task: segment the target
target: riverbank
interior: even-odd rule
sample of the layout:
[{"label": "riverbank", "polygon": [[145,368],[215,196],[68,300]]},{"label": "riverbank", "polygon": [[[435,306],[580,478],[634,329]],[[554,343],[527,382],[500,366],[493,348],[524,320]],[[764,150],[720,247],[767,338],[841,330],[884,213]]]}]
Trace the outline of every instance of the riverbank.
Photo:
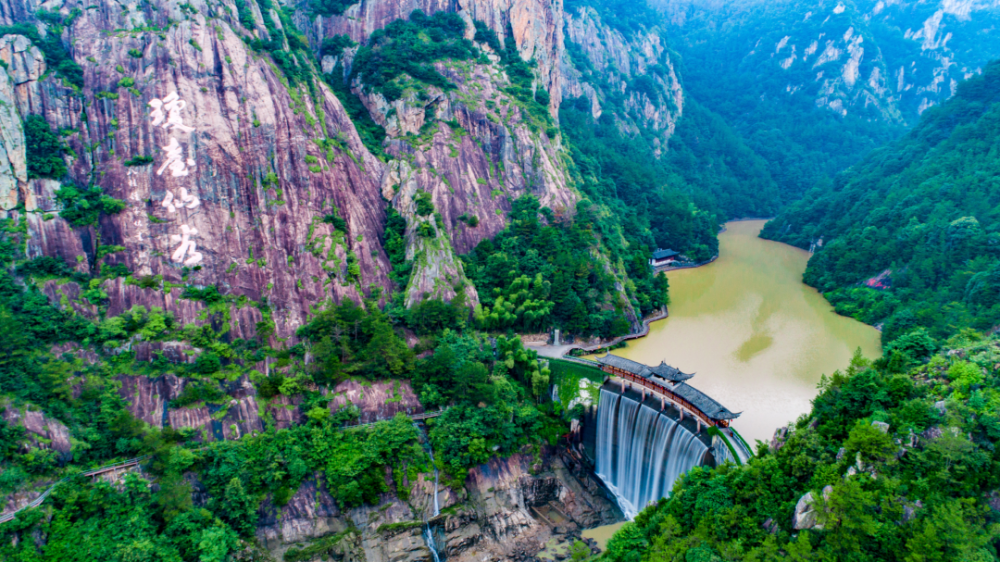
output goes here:
[{"label": "riverbank", "polygon": [[688,269],[692,269],[708,265],[714,262],[720,257],[718,253],[708,260],[703,262],[693,264],[681,265],[676,266],[672,265],[662,266],[654,268],[654,274],[659,273],[665,273],[673,271]]},{"label": "riverbank", "polygon": [[692,384],[742,417],[733,423],[749,442],[769,439],[776,427],[781,427],[809,410],[820,377],[848,364],[855,350],[861,347],[864,357],[879,357],[879,332],[852,319],[837,315],[822,295],[801,281],[809,256],[804,250],[757,237],[765,221],[742,221],[727,224],[727,231],[720,236],[720,258],[710,267],[670,273],[670,320],[652,325],[648,335],[613,353],[650,366],[664,362],[685,372],[697,374]]},{"label": "riverbank", "polygon": [[644,337],[649,334],[651,323],[669,318],[669,309],[665,307],[659,312],[649,316],[642,321],[642,329],[636,332],[617,337],[607,341],[599,340],[595,343],[593,340],[580,344],[576,343],[564,344],[558,346],[539,342],[527,342],[526,346],[536,351],[539,356],[558,359],[575,359],[568,354],[574,350],[580,350],[590,354],[596,353],[607,348],[613,348],[626,341]]}]

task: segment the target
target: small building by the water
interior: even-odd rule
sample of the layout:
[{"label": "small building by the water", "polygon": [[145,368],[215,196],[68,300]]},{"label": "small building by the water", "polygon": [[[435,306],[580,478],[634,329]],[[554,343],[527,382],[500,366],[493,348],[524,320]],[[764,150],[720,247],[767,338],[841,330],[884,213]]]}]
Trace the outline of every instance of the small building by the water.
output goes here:
[{"label": "small building by the water", "polygon": [[672,263],[676,261],[680,253],[669,249],[658,249],[652,253],[652,257],[649,261],[650,266],[655,267],[664,266]]}]

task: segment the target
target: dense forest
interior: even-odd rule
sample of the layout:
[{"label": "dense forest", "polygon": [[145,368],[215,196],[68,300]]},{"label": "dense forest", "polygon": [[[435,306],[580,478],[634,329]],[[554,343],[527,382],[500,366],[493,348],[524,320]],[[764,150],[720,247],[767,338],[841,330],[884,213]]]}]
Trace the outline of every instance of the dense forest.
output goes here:
[{"label": "dense forest", "polygon": [[[1000,462],[995,445],[999,437],[994,407],[1000,395],[998,341],[970,331],[954,338],[940,355],[912,350],[913,366],[900,372],[882,360],[872,363],[857,356],[848,368],[823,379],[811,413],[800,418],[787,435],[770,445],[758,442],[757,456],[741,468],[729,463],[715,470],[694,469],[675,485],[671,498],[645,510],[615,535],[603,559],[616,562],[659,561],[691,562],[806,560],[871,561],[996,561],[998,513],[990,500],[1000,484]],[[796,506],[806,492],[811,492],[813,520],[795,529],[792,524]]]},{"label": "dense forest", "polygon": [[[786,37],[820,39],[835,29],[851,27],[867,37],[866,48],[877,48],[854,9],[809,18],[827,5],[789,2],[754,2],[724,5],[664,1],[658,2],[676,10],[664,19],[671,37],[671,45],[678,53],[679,68],[690,96],[719,116],[736,131],[742,142],[766,164],[766,171],[779,188],[778,202],[782,205],[795,201],[806,192],[862,158],[871,150],[898,136],[905,131],[903,118],[876,102],[859,109],[852,107],[844,116],[816,102],[823,84],[817,77],[817,72],[838,72],[836,59],[820,67],[800,64],[780,69],[772,47]],[[863,57],[859,71],[865,77],[882,62],[877,54]]]},{"label": "dense forest", "polygon": [[649,508],[615,534],[603,558],[610,561],[836,560],[865,561],[997,560],[999,511],[994,500],[1000,479],[995,408],[1000,394],[1000,341],[988,334],[996,324],[997,269],[995,212],[1000,139],[1000,62],[962,84],[951,101],[925,112],[919,124],[903,138],[873,152],[859,164],[837,175],[830,186],[822,182],[767,225],[764,236],[806,247],[817,245],[804,279],[823,291],[839,312],[883,327],[884,357],[868,362],[858,353],[848,367],[822,379],[811,411],[768,443],[757,443],[757,456],[744,466],[725,465],[714,470],[694,469],[675,485],[672,496]]},{"label": "dense forest", "polygon": [[[99,244],[86,268],[28,251],[23,205],[0,218],[0,494],[9,497],[62,481],[42,505],[0,525],[0,560],[226,561],[271,559],[256,537],[261,524],[312,482],[322,485],[342,512],[354,508],[370,521],[432,479],[462,495],[470,470],[514,453],[537,457],[566,434],[582,412],[550,399],[553,370],[517,334],[561,329],[577,336],[618,337],[669,303],[667,277],[653,273],[647,262],[655,248],[673,248],[695,263],[715,257],[722,220],[779,213],[762,235],[817,251],[804,274],[842,313],[882,328],[885,356],[873,362],[860,357],[822,381],[812,411],[745,465],[692,470],[666,499],[648,508],[613,537],[602,562],[712,562],[725,560],[994,561],[1000,544],[1000,423],[1000,340],[990,334],[1000,322],[1000,62],[959,86],[953,100],[927,111],[912,132],[875,111],[842,115],[818,107],[809,92],[789,92],[785,78],[757,72],[744,56],[761,31],[754,18],[711,47],[706,26],[684,28],[649,73],[617,89],[598,76],[580,47],[566,41],[567,57],[598,94],[604,113],[595,119],[588,97],[563,99],[557,116],[537,75],[539,61],[522,59],[514,41],[455,13],[414,11],[357,43],[343,34],[312,44],[294,25],[308,20],[291,7],[237,0],[235,17],[248,31],[238,45],[269,61],[283,89],[315,97],[320,79],[332,89],[376,164],[390,162],[393,149],[414,162],[417,139],[389,139],[361,97],[378,95],[387,103],[425,101],[430,91],[452,93],[460,87],[447,77],[479,65],[497,76],[536,141],[557,146],[576,204],[557,213],[529,192],[510,201],[503,229],[458,259],[480,299],[474,308],[459,283],[451,302],[429,297],[408,309],[401,303],[415,262],[407,259],[408,220],[390,205],[374,236],[388,257],[391,292],[374,285],[340,299],[311,303],[310,315],[285,338],[276,337],[274,300],[237,295],[231,286],[190,284],[186,267],[179,283],[137,273],[112,256],[126,248]],[[43,216],[91,233],[127,207],[93,180],[82,186],[69,180],[68,132],[33,114],[23,120],[27,178],[61,180],[53,196],[60,210]],[[210,429],[158,427],[135,418],[125,386],[134,377],[178,381],[179,392],[164,409],[207,409]],[[421,427],[403,414],[362,426],[359,409],[335,391],[341,383],[393,386],[391,403],[406,384],[426,409],[447,409]],[[685,90],[684,112],[666,146],[626,115],[629,94],[666,99],[658,84],[673,64]],[[79,92],[85,76],[60,38],[73,17],[40,11],[47,35],[30,23],[3,27],[39,45],[53,72]],[[624,34],[658,28],[662,17],[640,1],[566,0],[566,11],[594,8],[612,29]],[[139,306],[109,314],[110,280],[124,288],[158,292],[177,307],[200,307],[197,322],[181,323],[175,311]],[[252,394],[264,431],[208,436],[240,404],[235,394]],[[335,558],[334,545],[361,523],[282,554],[286,562]],[[86,470],[139,456],[145,471],[112,485],[85,477]],[[414,197],[420,225],[410,237],[433,237],[445,228],[427,191]],[[69,446],[63,453],[23,423],[30,412],[47,428],[65,427]],[[311,0],[302,6],[309,17],[343,15],[351,0]],[[798,31],[819,31],[798,12],[764,9],[750,16],[795,19]],[[338,240],[353,227],[336,209],[311,223],[331,226]],[[811,491],[814,525],[792,526],[796,505]],[[78,303],[53,297],[52,286],[79,286]],[[420,135],[433,136],[442,123],[430,105]],[[347,252],[347,276],[359,279],[358,255]],[[154,157],[134,154],[123,167],[148,166]],[[327,172],[318,158],[306,156],[310,174]],[[316,142],[333,153],[342,137]],[[179,5],[185,19],[198,13],[189,3]],[[457,220],[474,229],[479,220],[464,214]],[[255,319],[245,330],[235,331],[236,319]],[[325,56],[337,62],[321,74]]]},{"label": "dense forest", "polygon": [[803,200],[793,204],[767,225],[762,235],[806,248],[822,239],[822,246],[809,262],[804,281],[824,292],[840,313],[883,327],[883,342],[889,344],[901,335],[920,329],[941,342],[965,326],[988,332],[1000,321],[997,298],[1000,237],[997,206],[1000,201],[1000,158],[1000,63],[992,63],[979,75],[960,85],[954,98],[939,107],[928,110],[919,124],[902,139],[872,153],[861,163],[836,177],[833,186],[811,190]]},{"label": "dense forest", "polygon": [[[428,423],[438,466],[449,481],[463,482],[465,471],[497,454],[508,455],[526,445],[551,443],[567,430],[565,412],[538,399],[549,392],[549,372],[517,337],[489,340],[476,332],[463,330],[463,319],[426,309],[415,310],[412,318],[394,319],[379,310],[375,302],[330,304],[299,330],[300,342],[291,347],[267,345],[269,310],[268,304],[222,296],[215,288],[180,287],[184,298],[208,304],[208,324],[180,326],[169,312],[139,308],[94,322],[51,305],[38,288],[42,281],[69,275],[62,263],[47,257],[25,261],[9,218],[0,242],[5,267],[0,270],[0,375],[4,409],[39,408],[53,422],[65,424],[73,437],[73,451],[62,456],[27,434],[22,427],[0,420],[0,493],[8,494],[30,484],[66,477],[72,485],[57,486],[44,510],[31,510],[0,527],[0,556],[6,560],[77,560],[80,542],[86,542],[85,559],[227,561],[237,550],[250,557],[261,501],[283,506],[304,480],[323,473],[331,494],[343,509],[377,502],[380,493],[391,491],[403,499],[418,474],[432,472],[434,466],[419,442],[420,434],[406,416],[354,429],[343,427],[356,421],[358,409],[348,406],[331,411],[328,389],[350,377],[362,380],[410,380],[426,407],[450,405],[448,414]],[[262,405],[294,396],[306,423],[279,431],[271,414],[264,413],[266,431],[235,441],[205,442],[199,431],[152,427],[134,418],[119,391],[123,376],[157,376],[170,373],[183,377],[186,383],[171,408],[212,406],[224,413],[231,400],[225,389],[248,376]],[[155,487],[131,475],[120,488],[80,476],[82,469],[135,456],[148,456],[146,470]],[[159,354],[151,360],[139,360],[127,342],[183,342],[204,350],[193,362],[177,362]],[[229,335],[230,313],[247,305],[264,313],[255,340],[240,340]],[[434,351],[419,359],[399,334],[409,320],[424,334],[419,351]],[[212,499],[205,506],[192,505],[192,485],[183,475],[195,473]],[[162,285],[162,279],[129,277],[127,282],[145,286]],[[46,537],[44,545],[16,539],[26,531]],[[267,376],[258,370],[262,361],[276,366]],[[99,280],[74,274],[79,282]],[[397,476],[387,483],[387,467]],[[99,289],[91,298],[100,303]]]},{"label": "dense forest", "polygon": [[[669,96],[659,84],[667,66],[679,63],[675,52],[668,50],[661,55],[662,62],[651,68],[646,76],[634,77],[623,91],[613,86],[594,69],[586,54],[570,41],[567,48],[574,65],[601,93],[600,103],[604,109],[600,118],[594,120],[588,99],[566,99],[560,107],[560,126],[571,142],[575,163],[593,180],[583,186],[584,193],[597,200],[618,200],[644,224],[649,223],[657,245],[694,254],[694,261],[701,261],[718,251],[713,231],[709,231],[709,220],[723,222],[727,219],[771,215],[777,210],[780,199],[778,185],[772,178],[766,161],[747,147],[743,139],[717,114],[700,103],[698,97],[688,94],[684,69],[679,69],[685,88],[684,105],[676,130],[661,153],[655,149],[654,133],[638,122],[622,122],[622,116],[629,115],[625,100],[637,93],[670,105]],[[567,10],[594,9],[611,28],[622,33],[648,32],[658,28],[659,15],[646,4],[613,0],[576,0],[567,3]],[[687,207],[699,209],[694,221],[682,212]]]}]

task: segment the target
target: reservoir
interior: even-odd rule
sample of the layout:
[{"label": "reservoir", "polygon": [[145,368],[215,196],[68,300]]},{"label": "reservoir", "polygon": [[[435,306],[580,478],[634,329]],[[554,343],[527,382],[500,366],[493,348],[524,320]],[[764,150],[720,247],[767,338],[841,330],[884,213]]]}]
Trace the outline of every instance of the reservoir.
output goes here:
[{"label": "reservoir", "polygon": [[876,359],[881,353],[879,332],[870,326],[836,314],[823,296],[800,280],[810,254],[798,248],[757,238],[765,221],[728,222],[726,231],[720,234],[720,256],[714,263],[698,268],[670,272],[670,318],[651,324],[649,336],[628,342],[628,347],[612,352],[644,364],[657,365],[662,361],[696,376],[688,382],[735,412],[743,412],[733,425],[752,446],[755,439],[769,440],[776,428],[784,426],[810,410],[810,401],[816,394],[821,375],[846,368],[855,350],[860,348],[864,356]]}]

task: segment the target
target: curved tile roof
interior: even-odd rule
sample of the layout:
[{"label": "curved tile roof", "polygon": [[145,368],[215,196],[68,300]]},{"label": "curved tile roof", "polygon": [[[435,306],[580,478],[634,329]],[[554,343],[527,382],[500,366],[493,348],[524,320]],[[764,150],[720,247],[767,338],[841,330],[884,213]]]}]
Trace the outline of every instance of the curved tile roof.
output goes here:
[{"label": "curved tile roof", "polygon": [[597,361],[603,364],[623,370],[645,378],[659,378],[669,382],[681,382],[691,378],[695,375],[684,373],[677,369],[662,362],[660,365],[652,367],[618,356],[609,353],[601,357],[597,357]]},{"label": "curved tile roof", "polygon": [[729,420],[737,418],[741,413],[733,413],[716,401],[701,391],[683,382],[695,375],[684,373],[677,369],[662,362],[657,366],[651,367],[610,353],[596,358],[599,363],[622,370],[647,379],[663,386],[692,405],[697,408],[709,418],[715,420]]}]

